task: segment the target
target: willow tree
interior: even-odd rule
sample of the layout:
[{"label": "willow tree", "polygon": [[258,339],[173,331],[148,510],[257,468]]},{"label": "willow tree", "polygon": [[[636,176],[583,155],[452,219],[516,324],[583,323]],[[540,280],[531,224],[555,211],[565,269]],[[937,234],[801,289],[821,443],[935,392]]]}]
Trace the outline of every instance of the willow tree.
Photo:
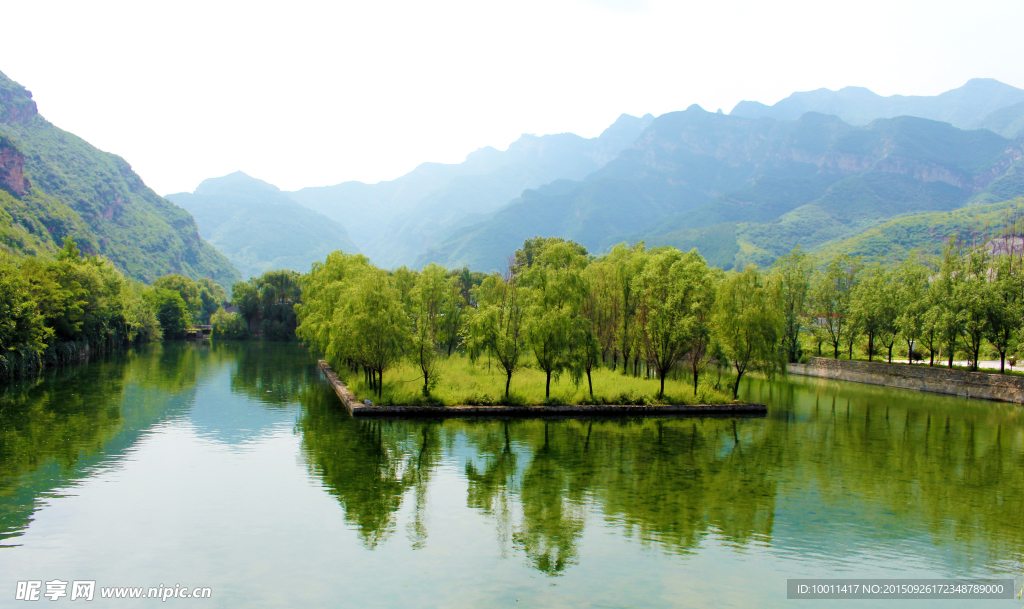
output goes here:
[{"label": "willow tree", "polygon": [[715,334],[736,371],[733,396],[738,399],[738,388],[743,375],[752,370],[762,370],[770,375],[780,369],[778,346],[783,334],[784,323],[778,303],[777,291],[772,288],[754,265],[750,265],[743,272],[727,274],[718,287],[713,316]]},{"label": "willow tree", "polygon": [[868,357],[871,362],[876,351],[876,339],[888,348],[890,364],[892,350],[899,333],[897,322],[899,316],[897,286],[890,271],[880,263],[867,271],[854,288],[850,300],[851,319],[859,331],[866,335],[868,343]]},{"label": "willow tree", "polygon": [[[672,248],[650,256],[643,271],[635,280],[638,303],[637,323],[645,358],[653,367],[660,380],[659,397],[663,397],[665,378],[672,367],[687,354],[696,349],[705,351],[709,336],[709,315],[714,298],[712,276],[703,258],[694,250],[686,254]],[[699,371],[694,370],[694,392],[696,396]],[[702,358],[702,353],[692,355]]]},{"label": "willow tree", "polygon": [[535,357],[538,366],[546,375],[545,397],[549,399],[551,379],[570,367],[573,362],[571,350],[578,338],[585,334],[584,320],[580,311],[586,292],[582,272],[587,259],[569,243],[553,243],[543,248],[535,257],[533,264],[524,275],[524,283],[529,289],[529,306],[524,327],[525,338]]},{"label": "willow tree", "polygon": [[441,339],[445,316],[449,313],[454,296],[451,281],[444,267],[431,263],[418,276],[414,286],[410,291],[412,334],[410,357],[419,368],[423,376],[423,396],[430,396],[430,390],[436,383],[443,361],[439,343]]},{"label": "willow tree", "polygon": [[962,293],[961,284],[965,275],[961,272],[962,258],[962,246],[954,235],[945,246],[938,275],[933,282],[930,291],[933,296],[933,308],[929,313],[941,349],[945,349],[948,356],[948,366],[952,368],[956,347],[963,323],[963,314],[957,303],[957,296]]},{"label": "willow tree", "polygon": [[[637,342],[637,334],[634,322],[637,308],[637,297],[633,289],[633,281],[642,271],[647,258],[644,241],[629,247],[624,244],[616,245],[608,255],[606,260],[614,267],[615,279],[615,298],[619,313],[619,326],[616,333],[620,352],[623,358],[623,374],[627,373],[628,360]],[[634,375],[637,361],[634,358]]]},{"label": "willow tree", "polygon": [[992,281],[991,285],[992,295],[989,308],[986,337],[1000,355],[1000,373],[1005,372],[1006,354],[1018,335],[1020,321],[1024,315],[1022,296],[1024,289],[1024,278],[1021,271],[1021,261],[1014,253],[997,257],[993,262],[991,274]]},{"label": "willow tree", "polygon": [[897,300],[898,315],[896,325],[908,348],[908,363],[913,363],[914,348],[920,339],[930,331],[933,338],[935,333],[927,325],[928,320],[927,315],[930,302],[928,295],[928,268],[913,258],[908,258],[895,270],[895,281],[897,285]]},{"label": "willow tree", "polygon": [[472,349],[484,349],[494,355],[506,373],[505,398],[509,397],[512,374],[519,368],[526,347],[524,343],[525,338],[523,328],[525,304],[518,276],[510,272],[505,278],[497,274],[486,277],[474,290],[475,299],[479,306],[470,313],[467,328],[468,341]]},{"label": "willow tree", "polygon": [[587,290],[584,314],[591,323],[591,328],[599,345],[602,361],[607,360],[610,353],[612,360],[612,371],[617,367],[616,333],[621,320],[620,300],[617,296],[616,269],[606,256],[588,264],[583,272]]},{"label": "willow tree", "polygon": [[812,318],[812,330],[820,340],[827,341],[832,345],[835,359],[839,357],[840,347],[843,341],[854,332],[851,316],[851,300],[853,289],[857,281],[859,266],[854,259],[844,254],[831,261],[823,272],[816,273],[812,281],[810,296],[810,314]]},{"label": "willow tree", "polygon": [[378,398],[382,398],[384,373],[394,367],[404,356],[406,346],[410,339],[409,322],[406,310],[402,302],[402,294],[393,277],[385,271],[373,268],[361,276],[348,291],[346,306],[336,313],[334,321],[340,331],[331,338],[338,352],[346,353],[370,372],[371,385],[376,389]]},{"label": "willow tree", "polygon": [[325,262],[317,261],[313,263],[311,271],[301,277],[301,288],[304,301],[294,306],[298,322],[297,335],[317,351],[324,353],[326,358],[335,365],[345,361],[352,362],[345,350],[346,344],[336,320],[347,305],[351,288],[359,279],[373,268],[365,256],[345,254],[339,250],[327,255]]},{"label": "willow tree", "polygon": [[978,247],[970,250],[963,256],[960,265],[960,276],[954,291],[954,301],[962,319],[961,332],[963,342],[969,354],[971,369],[976,371],[983,342],[988,331],[989,316],[995,295],[990,275],[988,253],[986,249]]},{"label": "willow tree", "polygon": [[797,362],[803,353],[800,344],[800,326],[806,314],[814,263],[814,259],[797,246],[790,253],[777,259],[771,269],[771,273],[780,290],[780,301],[784,322],[784,330],[781,346],[789,362]]}]

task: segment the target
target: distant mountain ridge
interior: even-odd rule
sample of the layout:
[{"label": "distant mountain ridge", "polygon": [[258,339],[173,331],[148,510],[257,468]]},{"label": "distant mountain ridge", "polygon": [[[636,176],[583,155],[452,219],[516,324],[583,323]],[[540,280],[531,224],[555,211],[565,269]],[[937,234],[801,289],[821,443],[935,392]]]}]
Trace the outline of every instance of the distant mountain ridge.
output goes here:
[{"label": "distant mountain ridge", "polygon": [[912,117],[877,120],[864,127],[853,126],[833,116],[810,112],[793,121],[714,114],[693,105],[685,111],[660,115],[620,157],[581,181],[559,181],[526,192],[487,221],[461,229],[417,260],[417,266],[431,262],[487,270],[501,269],[509,253],[530,236],[539,235],[572,238],[596,253],[619,241],[647,240],[649,245],[674,245],[687,249],[695,246],[714,264],[728,268],[752,262],[765,265],[798,244],[811,247],[844,237],[899,214],[951,210],[975,200],[980,202],[1024,194],[1024,186],[1018,178],[1024,146],[986,130],[965,131],[940,122]]},{"label": "distant mountain ridge", "polygon": [[39,115],[30,92],[0,72],[0,185],[0,247],[16,256],[44,255],[54,252],[65,237],[74,238],[86,254],[102,254],[130,277],[147,283],[167,273],[180,273],[195,279],[209,277],[228,288],[239,278],[238,272],[224,256],[200,238],[194,219],[186,212],[153,192],[121,157],[97,149],[81,139],[54,126]]},{"label": "distant mountain ridge", "polygon": [[348,182],[326,187],[306,188],[289,194],[295,201],[336,220],[346,227],[356,245],[376,263],[386,267],[414,264],[418,256],[458,227],[479,221],[530,188],[535,188],[558,179],[580,179],[603,166],[628,146],[655,118],[649,114],[642,117],[622,115],[598,137],[588,139],[569,133],[539,136],[524,135],[502,152],[488,146],[469,154],[462,164],[423,163],[411,172],[394,180],[371,184]]},{"label": "distant mountain ridge", "polygon": [[239,171],[222,177],[204,180],[193,193],[170,194],[165,197],[192,214],[204,239],[221,251],[241,271],[243,279],[260,275],[267,270],[286,269],[307,273],[315,260],[324,260],[329,253],[339,249],[351,254],[359,253],[344,227],[327,217],[298,204],[274,186]]},{"label": "distant mountain ridge", "polygon": [[[776,120],[795,120],[808,111],[839,116],[846,122],[856,126],[865,125],[878,118],[893,118],[899,116],[912,116],[945,122],[962,129],[989,128],[1005,137],[1014,137],[1021,131],[1004,132],[1006,125],[992,129],[996,122],[989,120],[990,114],[1024,102],[1024,91],[993,79],[977,78],[969,81],[963,86],[935,96],[909,96],[897,95],[882,97],[863,87],[845,87],[837,91],[826,89],[795,93],[771,106],[759,102],[740,101],[729,115],[750,118],[772,118]],[[1019,108],[1016,117],[1024,116],[1024,108]]]}]

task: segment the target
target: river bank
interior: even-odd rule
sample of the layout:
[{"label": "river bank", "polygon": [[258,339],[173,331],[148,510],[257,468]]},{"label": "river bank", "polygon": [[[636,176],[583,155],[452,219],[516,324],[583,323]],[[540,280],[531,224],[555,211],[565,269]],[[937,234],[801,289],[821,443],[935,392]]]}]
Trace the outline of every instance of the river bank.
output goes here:
[{"label": "river bank", "polygon": [[806,364],[788,364],[789,374],[845,381],[958,396],[958,397],[1017,403],[1024,403],[1024,377],[984,372],[974,372],[943,367],[849,360],[841,360],[819,357],[811,357]]}]

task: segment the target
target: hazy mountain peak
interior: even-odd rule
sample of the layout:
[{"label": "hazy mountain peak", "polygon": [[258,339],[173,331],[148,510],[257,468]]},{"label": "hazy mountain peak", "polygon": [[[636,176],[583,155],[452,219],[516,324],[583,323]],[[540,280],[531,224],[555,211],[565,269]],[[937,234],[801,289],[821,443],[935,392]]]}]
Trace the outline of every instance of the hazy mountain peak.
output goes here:
[{"label": "hazy mountain peak", "polygon": [[253,195],[261,193],[279,193],[280,191],[277,187],[262,180],[252,177],[240,170],[220,177],[207,179],[200,183],[194,191],[195,195],[214,196],[225,193],[236,194],[243,192],[249,195]]},{"label": "hazy mountain peak", "polygon": [[729,115],[751,118],[769,117],[778,120],[794,120],[809,110],[836,115],[852,125],[865,125],[876,119],[908,115],[950,123],[959,128],[970,129],[979,127],[987,116],[998,109],[1024,101],[1024,91],[991,78],[974,78],[958,88],[933,96],[907,96],[901,95],[881,96],[866,88],[850,86],[834,91],[823,88],[811,91],[797,92],[771,106],[759,102],[740,101]]}]

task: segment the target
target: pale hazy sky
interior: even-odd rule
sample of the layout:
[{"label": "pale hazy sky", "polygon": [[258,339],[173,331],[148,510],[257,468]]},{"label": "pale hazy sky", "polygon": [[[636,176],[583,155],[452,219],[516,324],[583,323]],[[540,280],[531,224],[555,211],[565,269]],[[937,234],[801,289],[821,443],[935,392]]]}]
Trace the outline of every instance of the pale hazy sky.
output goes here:
[{"label": "pale hazy sky", "polygon": [[1024,89],[1024,63],[1020,55],[1024,1],[756,1],[680,2],[608,0],[348,2],[74,1],[31,0],[3,5],[0,70],[32,91],[42,114],[54,124],[128,160],[151,188],[162,194],[193,189],[202,179],[241,170],[287,189],[357,180],[370,182],[397,177],[424,161],[459,162],[475,148],[490,145],[502,150],[522,133],[573,132],[591,138],[622,113],[658,115],[697,103],[709,110],[729,110],[743,98],[772,104],[794,91],[860,85],[882,94],[937,94],[977,77],[991,77]]}]

